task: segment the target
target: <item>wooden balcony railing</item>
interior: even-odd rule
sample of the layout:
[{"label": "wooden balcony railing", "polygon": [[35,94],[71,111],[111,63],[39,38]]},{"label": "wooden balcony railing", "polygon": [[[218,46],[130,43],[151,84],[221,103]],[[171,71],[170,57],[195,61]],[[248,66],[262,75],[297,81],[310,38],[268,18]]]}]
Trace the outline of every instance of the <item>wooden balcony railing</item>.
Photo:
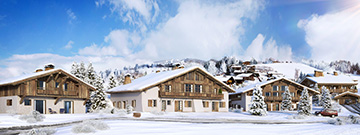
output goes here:
[{"label": "wooden balcony railing", "polygon": [[166,98],[185,98],[190,99],[188,98],[193,99],[223,99],[224,97],[224,95],[222,94],[214,94],[198,93],[182,92],[159,92],[159,97]]},{"label": "wooden balcony railing", "polygon": [[357,89],[330,89],[330,92],[333,93],[342,93],[347,91],[355,93],[359,92],[358,91]]},{"label": "wooden balcony railing", "polygon": [[69,90],[65,91],[59,88],[48,88],[38,87],[37,92],[36,90],[37,94],[42,95],[52,95],[56,96],[54,95],[59,96],[77,96],[79,95],[78,91],[74,90]]}]

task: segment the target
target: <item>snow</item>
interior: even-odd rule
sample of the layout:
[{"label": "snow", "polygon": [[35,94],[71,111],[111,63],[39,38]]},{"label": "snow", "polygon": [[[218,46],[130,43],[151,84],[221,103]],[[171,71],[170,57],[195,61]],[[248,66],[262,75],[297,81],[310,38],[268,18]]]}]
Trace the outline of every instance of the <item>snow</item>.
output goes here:
[{"label": "snow", "polygon": [[199,67],[195,66],[194,67],[179,69],[168,71],[161,72],[144,76],[134,80],[129,84],[119,86],[111,89],[105,92],[112,92],[131,91],[135,91],[142,90],[147,87],[152,86],[175,77],[188,72],[192,70],[199,69],[203,71],[205,73],[209,75],[207,76],[212,76],[212,77],[219,82],[223,83],[222,84],[230,89],[233,89],[214,77],[209,73],[205,70]]},{"label": "snow", "polygon": [[319,84],[340,84],[338,83],[345,84],[350,84],[357,85],[358,83],[353,81],[353,78],[349,76],[345,75],[339,75],[337,76],[325,74],[324,75],[323,77],[306,77],[309,79]]},{"label": "snow", "polygon": [[286,76],[284,77],[291,79],[296,79],[294,78],[295,74],[295,70],[298,69],[299,69],[299,73],[306,73],[304,74],[314,73],[314,70],[318,70],[317,69],[304,64],[298,63],[273,63],[271,64],[257,64],[256,67],[270,67],[274,70]]},{"label": "snow", "polygon": [[293,81],[286,78],[278,78],[276,79],[271,80],[255,83],[251,84],[241,88],[235,90],[236,92],[234,93],[241,93],[246,92],[251,90],[257,85],[261,86],[274,82],[279,80],[284,79],[291,82],[295,84],[297,84],[314,92],[318,93],[320,92],[313,90],[315,89],[309,88],[303,85]]}]

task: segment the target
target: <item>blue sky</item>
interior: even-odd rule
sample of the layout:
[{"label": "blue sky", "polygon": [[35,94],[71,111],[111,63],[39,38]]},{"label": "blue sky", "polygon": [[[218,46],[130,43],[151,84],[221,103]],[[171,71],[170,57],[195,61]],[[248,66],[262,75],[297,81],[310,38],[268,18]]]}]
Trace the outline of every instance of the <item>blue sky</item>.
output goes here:
[{"label": "blue sky", "polygon": [[[118,0],[57,0],[0,0],[0,69],[8,74],[3,76],[9,77],[32,71],[32,68],[38,67],[50,62],[68,70],[72,61],[93,62],[98,69],[115,68],[134,64],[166,59],[176,59],[189,57],[207,60],[212,58],[219,59],[225,56],[236,56],[243,59],[248,59],[252,58],[263,59],[271,57],[282,60],[297,60],[303,58],[328,61],[340,59],[351,60],[358,56],[352,53],[360,50],[356,38],[359,34],[359,25],[353,23],[359,19],[359,0],[350,0],[346,1],[338,0],[260,0],[204,1],[200,0],[192,1],[177,1],[137,0],[128,1]],[[335,49],[339,46],[344,46],[339,49]],[[327,29],[322,26],[329,26]]]}]

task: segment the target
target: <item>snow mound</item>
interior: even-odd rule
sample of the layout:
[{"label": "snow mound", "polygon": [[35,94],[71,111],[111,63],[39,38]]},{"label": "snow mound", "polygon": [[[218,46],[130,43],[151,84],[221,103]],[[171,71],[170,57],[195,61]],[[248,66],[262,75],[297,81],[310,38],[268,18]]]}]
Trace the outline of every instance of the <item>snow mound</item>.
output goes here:
[{"label": "snow mound", "polygon": [[296,69],[299,69],[299,73],[309,74],[310,73],[314,73],[314,70],[318,70],[317,69],[304,64],[298,63],[273,63],[271,64],[257,64],[256,67],[269,67],[273,69],[273,70],[279,72],[277,73],[282,73],[287,78],[291,79],[295,79],[294,76],[295,78]]},{"label": "snow mound", "polygon": [[32,111],[30,114],[26,115],[22,115],[18,118],[21,120],[24,120],[28,122],[29,123],[34,123],[44,121],[42,120],[46,118],[45,117],[42,113],[41,115],[38,111]]},{"label": "snow mound", "polygon": [[359,118],[354,117],[356,116],[350,115],[346,118],[340,118],[332,119],[328,121],[329,124],[338,125],[354,124],[360,124],[359,120],[360,122]]},{"label": "snow mound", "polygon": [[38,129],[31,129],[30,131],[19,134],[21,135],[51,135],[55,133],[57,131],[53,128],[40,128]]},{"label": "snow mound", "polygon": [[107,124],[101,121],[95,120],[87,120],[77,125],[73,126],[72,131],[74,133],[92,133],[97,131],[95,130],[106,130],[110,128]]}]

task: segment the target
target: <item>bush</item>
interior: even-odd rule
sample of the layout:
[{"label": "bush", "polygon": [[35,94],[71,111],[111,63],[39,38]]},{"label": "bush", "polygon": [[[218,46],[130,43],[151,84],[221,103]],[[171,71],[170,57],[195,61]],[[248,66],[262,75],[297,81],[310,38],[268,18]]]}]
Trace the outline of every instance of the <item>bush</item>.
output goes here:
[{"label": "bush", "polygon": [[349,123],[354,124],[360,124],[359,119],[352,115],[349,115],[347,119]]},{"label": "bush", "polygon": [[89,133],[96,132],[96,130],[106,130],[110,128],[107,124],[101,121],[95,120],[87,120],[77,125],[73,126],[72,131],[74,133]]},{"label": "bush", "polygon": [[18,118],[21,120],[24,120],[28,122],[29,123],[34,123],[44,121],[42,120],[46,118],[45,117],[42,113],[41,115],[38,111],[32,111],[30,114],[26,115],[22,115]]},{"label": "bush", "polygon": [[31,129],[30,131],[19,134],[21,135],[51,135],[55,133],[57,131],[53,128],[41,128],[39,129]]}]

